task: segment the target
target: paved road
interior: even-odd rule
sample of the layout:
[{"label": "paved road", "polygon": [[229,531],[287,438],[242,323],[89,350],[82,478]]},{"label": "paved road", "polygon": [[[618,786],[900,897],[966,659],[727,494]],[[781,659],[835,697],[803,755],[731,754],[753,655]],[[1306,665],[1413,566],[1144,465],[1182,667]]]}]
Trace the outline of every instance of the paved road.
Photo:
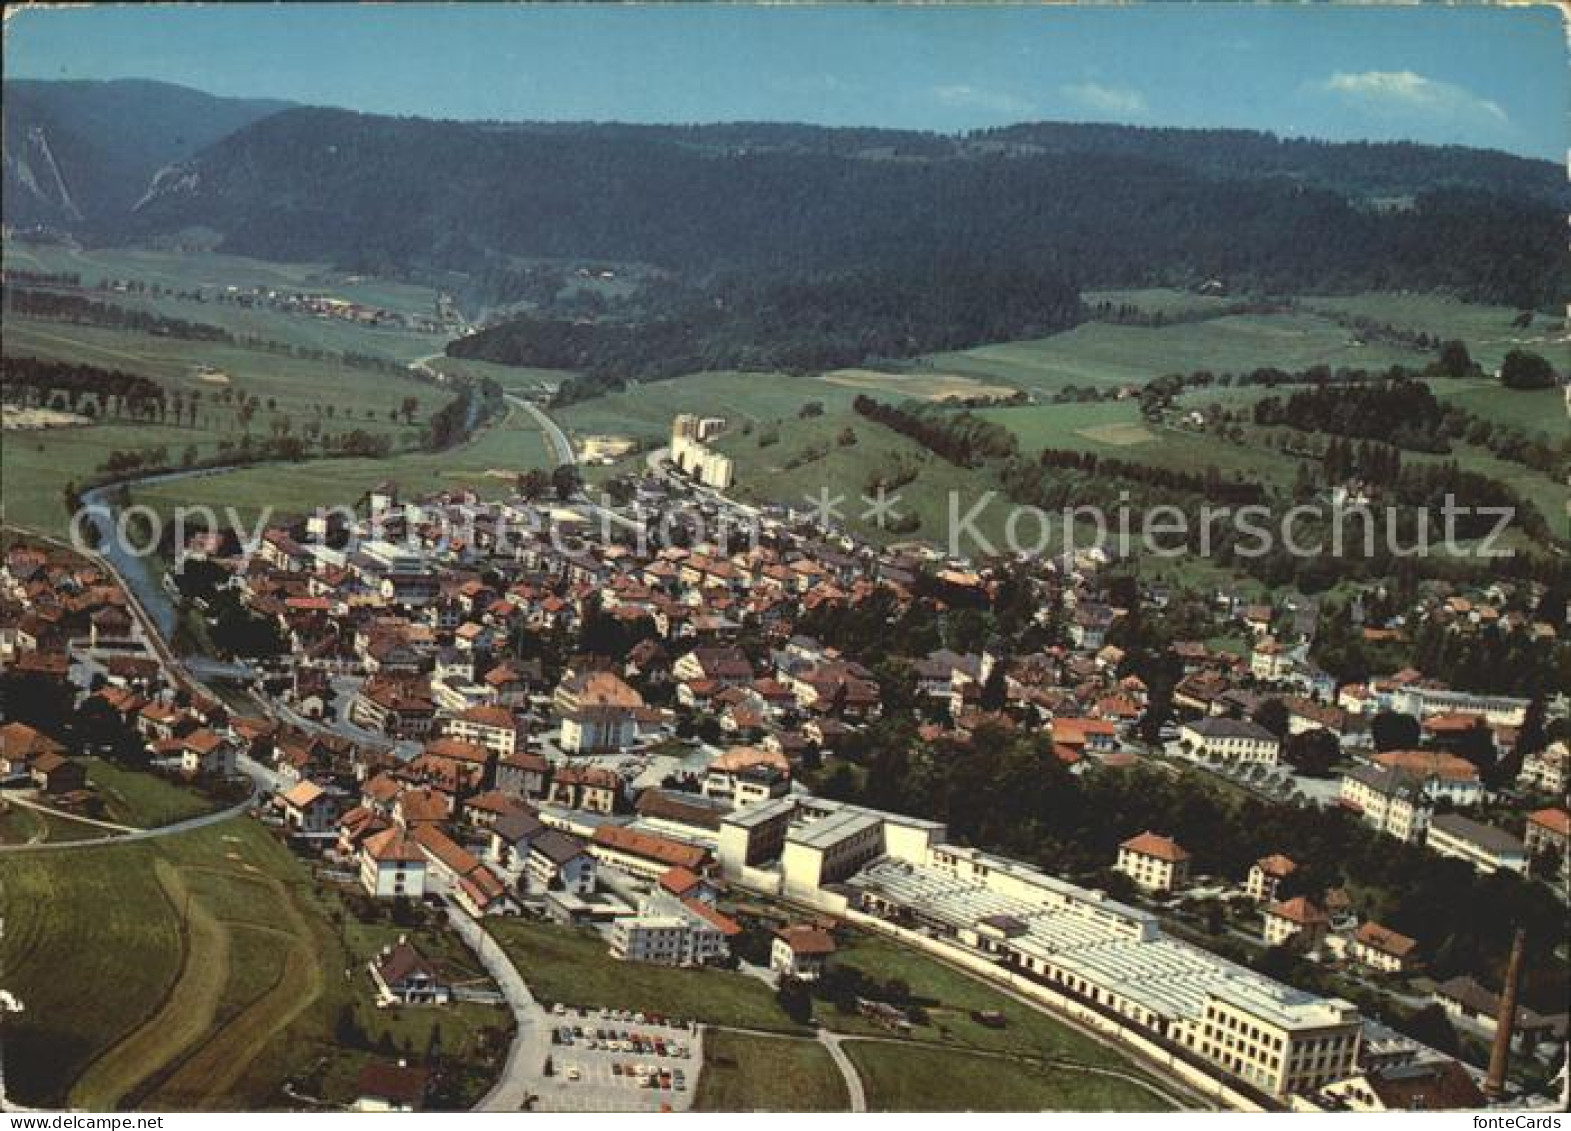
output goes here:
[{"label": "paved road", "polygon": [[[28,844],[0,845],[0,854],[32,853],[123,844],[128,842],[150,840],[176,835],[223,822],[242,814],[250,808],[256,796],[256,783],[253,778],[253,789],[244,800],[226,808],[168,825],[147,829],[137,829],[121,835],[76,841],[44,842]],[[29,805],[19,799],[14,799],[18,804]],[[44,808],[33,804],[31,808]],[[124,826],[107,826],[112,828]]]},{"label": "paved road", "polygon": [[577,462],[573,447],[566,435],[553,419],[531,401],[511,394],[506,394],[505,399],[510,403],[524,409],[533,417],[547,438],[553,449],[558,464],[571,466]]},{"label": "paved road", "polygon": [[849,1057],[842,1048],[843,1038],[821,1027],[818,1031],[818,1040],[823,1044],[844,1079],[850,1100],[850,1111],[855,1112],[864,1112],[868,1111],[865,1090],[861,1077]]},{"label": "paved road", "polygon": [[516,1112],[524,1109],[530,1096],[537,1093],[545,1061],[550,1054],[550,1017],[533,996],[516,967],[500,946],[467,914],[449,902],[447,908],[449,922],[468,947],[475,953],[497,984],[515,1018],[517,1028],[500,1078],[474,1110]]}]

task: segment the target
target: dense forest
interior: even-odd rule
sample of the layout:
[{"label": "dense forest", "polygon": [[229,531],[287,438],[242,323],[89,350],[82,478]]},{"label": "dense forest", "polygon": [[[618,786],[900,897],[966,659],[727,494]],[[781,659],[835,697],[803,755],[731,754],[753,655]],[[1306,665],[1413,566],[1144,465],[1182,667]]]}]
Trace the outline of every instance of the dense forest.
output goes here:
[{"label": "dense forest", "polygon": [[[1258,290],[1441,289],[1526,308],[1558,302],[1568,279],[1560,200],[1548,183],[1552,165],[1473,151],[1416,147],[1283,145],[1256,133],[1040,128],[1013,141],[784,126],[689,130],[587,126],[508,126],[384,118],[326,109],[293,109],[257,121],[162,174],[138,209],[131,234],[160,237],[198,226],[222,233],[224,250],[281,259],[330,259],[346,268],[397,274],[415,267],[469,271],[508,256],[649,264],[696,281],[725,270],[783,276],[868,268],[959,248],[1002,268],[1064,273],[1087,285],[1192,282],[1212,278]],[[1405,197],[1401,208],[1371,207],[1370,188]],[[1263,149],[1284,154],[1262,171],[1253,161]]]},{"label": "dense forest", "polygon": [[582,370],[588,379],[568,382],[558,394],[559,404],[595,394],[627,380],[653,380],[701,369],[736,369],[804,372],[954,348],[1001,338],[1046,335],[1072,326],[1084,315],[1076,287],[1064,277],[1043,269],[1000,267],[963,254],[948,254],[921,261],[909,259],[869,268],[754,279],[732,274],[704,286],[653,288],[640,302],[652,315],[639,321],[591,321],[521,317],[451,343],[450,355],[509,364]]}]

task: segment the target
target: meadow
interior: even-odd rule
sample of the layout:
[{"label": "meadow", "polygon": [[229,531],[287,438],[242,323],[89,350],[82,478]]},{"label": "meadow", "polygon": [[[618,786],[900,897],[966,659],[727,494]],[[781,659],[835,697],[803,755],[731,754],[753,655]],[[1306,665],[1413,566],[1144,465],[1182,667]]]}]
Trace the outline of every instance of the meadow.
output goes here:
[{"label": "meadow", "polygon": [[[374,1008],[364,962],[402,930],[462,978],[478,974],[442,931],[357,924],[344,902],[252,819],[240,818],[159,840],[0,857],[0,906],[7,928],[0,950],[8,988],[25,1002],[26,1012],[8,1020],[7,1079],[20,1103],[93,1109],[263,1109],[282,1106],[281,1086],[289,1079],[333,1105],[350,1101],[354,1074],[369,1058],[424,1051],[434,1026],[447,1053],[474,1053],[483,1077],[500,1052],[511,1020],[501,1007],[473,1006],[383,1012]],[[352,1043],[340,1039],[346,1019],[360,1034]],[[463,1081],[478,1096],[485,1078]]]},{"label": "meadow", "polygon": [[526,410],[509,404],[504,418],[479,429],[470,440],[444,452],[411,451],[379,459],[349,457],[257,466],[197,478],[140,486],[131,491],[132,500],[169,515],[178,506],[209,506],[222,516],[227,506],[248,526],[266,510],[278,518],[307,516],[319,507],[356,504],[373,488],[385,482],[394,482],[405,497],[469,486],[485,497],[501,497],[511,492],[517,475],[532,469],[550,469],[554,464],[546,440]]},{"label": "meadow", "polygon": [[694,1102],[695,1110],[715,1112],[743,1112],[846,1111],[849,1104],[845,1083],[826,1049],[816,1041],[805,1038],[773,1037],[711,1029],[704,1035],[704,1062]]},{"label": "meadow", "polygon": [[870,1110],[911,1112],[956,1111],[1088,1111],[1157,1112],[1171,1110],[1173,1105],[1137,1083],[1075,1067],[1046,1064],[1010,1057],[967,1053],[879,1041],[850,1042],[845,1049],[864,1080]]},{"label": "meadow", "polygon": [[1262,315],[1234,315],[1157,327],[1088,322],[1050,338],[985,345],[962,351],[932,355],[925,362],[936,370],[954,372],[1047,395],[1066,386],[1095,387],[1140,384],[1166,374],[1208,370],[1217,373],[1244,372],[1268,365],[1292,371],[1319,364],[1371,368],[1424,362],[1426,354],[1378,343],[1358,345],[1347,330],[1330,319],[1306,313]]}]

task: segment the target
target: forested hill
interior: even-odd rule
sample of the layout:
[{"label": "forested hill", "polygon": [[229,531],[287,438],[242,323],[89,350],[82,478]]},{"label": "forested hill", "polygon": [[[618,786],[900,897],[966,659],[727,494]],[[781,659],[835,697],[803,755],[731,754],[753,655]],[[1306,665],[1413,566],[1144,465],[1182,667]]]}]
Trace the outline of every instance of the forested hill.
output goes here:
[{"label": "forested hill", "polygon": [[136,212],[133,234],[162,237],[195,226],[220,232],[229,251],[272,258],[329,260],[361,270],[456,269],[470,272],[524,258],[594,259],[652,265],[694,280],[727,269],[777,277],[868,269],[962,252],[1005,270],[1015,266],[1054,273],[1083,286],[1224,280],[1231,285],[1278,290],[1384,288],[1448,289],[1469,297],[1527,307],[1563,301],[1568,274],[1554,166],[1465,149],[1282,142],[1254,133],[1034,125],[959,137],[883,131],[760,125],[694,127],[526,126],[399,119],[299,108],[256,121],[163,175]]},{"label": "forested hill", "polygon": [[70,230],[83,237],[112,236],[122,230],[127,217],[160,168],[188,158],[219,139],[291,104],[274,100],[223,98],[175,85],[141,80],[117,80],[108,82],[7,80],[3,86],[4,220],[13,227],[45,226]]}]

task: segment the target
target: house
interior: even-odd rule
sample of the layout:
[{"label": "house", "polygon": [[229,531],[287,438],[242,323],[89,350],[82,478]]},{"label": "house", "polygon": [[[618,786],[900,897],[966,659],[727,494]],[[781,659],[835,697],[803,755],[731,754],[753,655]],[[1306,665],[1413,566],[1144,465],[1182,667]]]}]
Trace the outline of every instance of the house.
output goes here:
[{"label": "house", "polygon": [[571,809],[579,809],[606,814],[615,813],[622,799],[622,778],[613,771],[600,767],[583,767],[569,766],[557,771],[551,781],[547,799],[549,803]]},{"label": "house", "polygon": [[1481,874],[1492,874],[1497,871],[1506,870],[1524,874],[1527,869],[1528,853],[1523,841],[1501,829],[1451,812],[1432,817],[1425,842],[1426,847],[1437,854],[1464,860]]},{"label": "house", "polygon": [[1191,857],[1189,853],[1170,838],[1147,831],[1120,844],[1115,870],[1129,876],[1136,885],[1149,892],[1172,892],[1187,883]]},{"label": "house", "polygon": [[1475,806],[1484,801],[1486,794],[1476,766],[1466,759],[1447,752],[1426,750],[1394,750],[1377,753],[1374,757],[1375,764],[1387,770],[1409,774],[1424,781],[1427,793],[1433,801],[1447,800],[1460,809]]},{"label": "house", "polygon": [[515,882],[523,874],[532,842],[547,828],[531,810],[520,810],[500,815],[490,828],[490,838],[485,857],[505,877]]},{"label": "house", "polygon": [[58,742],[27,724],[16,722],[10,722],[0,726],[0,780],[26,777],[33,760],[45,753],[66,754],[66,748]]},{"label": "house", "polygon": [[770,968],[785,976],[805,981],[816,981],[823,973],[829,957],[836,951],[835,939],[828,932],[810,925],[793,925],[776,931],[771,942],[770,957]]},{"label": "house", "polygon": [[357,1079],[354,1109],[361,1112],[404,1113],[419,1111],[425,1098],[428,1077],[425,1069],[400,1061],[396,1063],[376,1062],[368,1064],[361,1070]]},{"label": "house", "polygon": [[1252,721],[1222,717],[1207,717],[1183,724],[1180,730],[1180,741],[1189,751],[1203,758],[1241,763],[1276,764],[1280,753],[1280,742],[1274,734]]},{"label": "house", "polygon": [[523,745],[520,725],[510,708],[493,705],[470,707],[446,721],[445,732],[449,737],[483,746],[504,759],[512,755]]},{"label": "house", "polygon": [[1275,901],[1278,885],[1297,870],[1296,862],[1283,855],[1274,854],[1259,860],[1252,866],[1248,877],[1246,890],[1251,899],[1258,903]]},{"label": "house", "polygon": [[225,738],[207,728],[200,728],[179,740],[181,767],[183,772],[189,776],[201,775],[219,777],[233,776],[237,771],[238,754],[234,745]]},{"label": "house", "polygon": [[1268,682],[1281,681],[1291,674],[1293,667],[1293,661],[1289,650],[1274,639],[1268,636],[1258,641],[1252,649],[1250,659],[1250,672],[1256,679]]},{"label": "house", "polygon": [[86,789],[87,777],[85,766],[61,753],[50,751],[34,756],[28,772],[31,780],[37,788],[48,794],[59,795]]},{"label": "house", "polygon": [[1051,731],[1054,755],[1067,765],[1077,765],[1088,755],[1104,756],[1118,751],[1117,725],[1109,719],[1073,717],[1056,717],[1052,720]]},{"label": "house", "polygon": [[[1500,1007],[1500,997],[1469,976],[1460,975],[1439,983],[1431,992],[1431,999],[1451,1016],[1470,1023],[1491,1034],[1497,1030]],[[1514,1042],[1520,1048],[1531,1048],[1543,1037],[1554,1030],[1554,1022],[1523,1006],[1518,1006]]]},{"label": "house", "polygon": [[283,813],[286,826],[296,835],[311,837],[331,836],[335,834],[336,806],[331,796],[320,785],[305,779],[280,795],[276,801]]},{"label": "house", "polygon": [[1414,963],[1417,941],[1371,921],[1361,924],[1353,936],[1351,954],[1355,960],[1375,970],[1389,974],[1405,974]]},{"label": "house", "polygon": [[360,847],[360,881],[368,894],[381,899],[405,898],[420,899],[426,893],[427,857],[410,833],[395,825],[367,838]]},{"label": "house", "polygon": [[1339,1108],[1358,1113],[1464,1111],[1484,1110],[1488,1101],[1471,1074],[1458,1060],[1440,1059],[1371,1067],[1327,1086],[1322,1094]]},{"label": "house", "polygon": [[451,997],[451,991],[441,980],[437,967],[401,936],[397,944],[385,947],[367,964],[380,1002],[387,1004],[418,1005],[446,1005]]},{"label": "house", "polygon": [[556,892],[563,891],[582,896],[594,892],[596,877],[596,859],[579,838],[555,829],[545,829],[534,836],[528,844],[525,867],[531,890],[538,892]]},{"label": "house", "polygon": [[1563,866],[1571,850],[1571,817],[1564,808],[1546,808],[1529,814],[1523,843],[1532,858],[1558,854]]},{"label": "house", "polygon": [[1527,755],[1516,780],[1518,787],[1528,791],[1560,796],[1565,795],[1571,782],[1571,748],[1563,741],[1557,741],[1544,749]]},{"label": "house", "polygon": [[1356,813],[1371,827],[1406,843],[1415,843],[1423,838],[1432,814],[1433,803],[1425,789],[1425,781],[1410,774],[1373,767],[1356,767],[1344,775],[1340,781],[1339,804]]},{"label": "house", "polygon": [[707,798],[729,803],[737,810],[787,795],[790,789],[791,767],[788,759],[781,752],[750,746],[736,746],[710,762],[701,784],[702,795]]},{"label": "house", "polygon": [[1268,946],[1282,946],[1290,943],[1306,951],[1315,949],[1324,939],[1329,929],[1330,919],[1326,911],[1304,896],[1299,896],[1285,902],[1278,902],[1268,905],[1263,914],[1263,937]]},{"label": "house", "polygon": [[512,756],[501,758],[495,768],[495,785],[498,790],[524,799],[535,799],[545,796],[546,783],[550,775],[550,764],[545,758],[539,755],[516,751]]}]

